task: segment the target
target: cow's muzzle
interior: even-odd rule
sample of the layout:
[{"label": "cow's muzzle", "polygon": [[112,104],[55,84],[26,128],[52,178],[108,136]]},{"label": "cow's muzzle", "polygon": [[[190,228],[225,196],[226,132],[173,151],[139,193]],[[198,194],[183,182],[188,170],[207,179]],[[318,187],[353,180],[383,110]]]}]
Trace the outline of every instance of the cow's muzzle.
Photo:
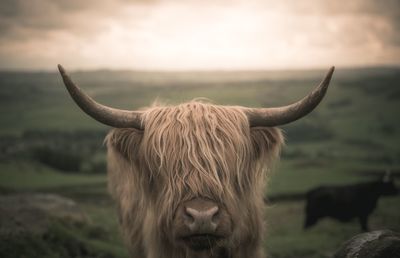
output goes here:
[{"label": "cow's muzzle", "polygon": [[211,200],[202,198],[196,198],[181,204],[177,209],[174,220],[174,233],[176,241],[195,251],[210,249],[214,247],[217,243],[221,243],[229,237],[232,231],[231,226],[231,219],[225,208]]}]

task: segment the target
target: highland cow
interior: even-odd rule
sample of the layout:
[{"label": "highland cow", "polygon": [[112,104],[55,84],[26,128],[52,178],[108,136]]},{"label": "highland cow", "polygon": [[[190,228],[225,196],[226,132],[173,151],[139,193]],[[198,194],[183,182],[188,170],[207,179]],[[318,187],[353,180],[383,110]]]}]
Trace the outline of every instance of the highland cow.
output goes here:
[{"label": "highland cow", "polygon": [[264,225],[264,196],[266,171],[278,154],[283,142],[282,133],[276,126],[289,123],[306,115],[318,105],[326,93],[334,68],[332,67],[325,78],[317,88],[302,100],[288,106],[275,108],[248,108],[237,106],[221,106],[194,101],[175,106],[156,106],[140,111],[117,110],[97,103],[83,92],[74,84],[61,66],[59,66],[60,73],[71,96],[84,112],[100,122],[114,127],[105,139],[108,150],[108,177],[109,189],[118,206],[119,220],[123,237],[132,258],[259,258],[264,257],[263,245]]}]

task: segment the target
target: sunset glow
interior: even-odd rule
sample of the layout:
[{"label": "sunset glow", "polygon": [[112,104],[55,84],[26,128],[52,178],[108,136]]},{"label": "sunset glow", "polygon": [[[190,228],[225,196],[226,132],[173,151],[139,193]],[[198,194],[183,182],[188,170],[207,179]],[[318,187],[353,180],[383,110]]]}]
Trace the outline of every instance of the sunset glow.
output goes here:
[{"label": "sunset glow", "polygon": [[[222,1],[215,2],[199,1],[180,2],[176,1],[99,1],[89,1],[85,4],[76,2],[36,0],[18,3],[17,13],[12,16],[3,15],[0,20],[4,25],[3,32],[0,38],[0,69],[53,69],[58,62],[75,69],[88,69],[105,68],[116,69],[181,70],[316,68],[333,65],[352,66],[381,65],[400,65],[400,46],[396,20],[389,5],[383,10],[371,11],[381,7],[367,6],[365,1],[355,1],[350,4],[328,4],[324,1],[300,1],[295,4],[290,1],[238,1],[234,2]],[[46,17],[41,17],[44,8],[48,10]]]}]

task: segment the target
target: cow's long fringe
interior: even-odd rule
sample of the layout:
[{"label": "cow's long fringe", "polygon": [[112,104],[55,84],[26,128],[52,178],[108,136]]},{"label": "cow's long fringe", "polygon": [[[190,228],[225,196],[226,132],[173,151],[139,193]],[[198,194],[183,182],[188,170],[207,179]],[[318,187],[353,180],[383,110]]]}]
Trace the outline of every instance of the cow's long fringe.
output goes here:
[{"label": "cow's long fringe", "polygon": [[193,101],[176,106],[154,106],[144,111],[143,122],[146,128],[143,132],[133,129],[113,129],[106,138],[109,158],[109,188],[119,207],[121,228],[126,242],[132,253],[132,257],[162,258],[184,258],[188,252],[178,247],[173,248],[173,237],[170,233],[175,210],[181,202],[196,197],[206,197],[223,204],[231,215],[234,227],[233,235],[227,245],[235,255],[232,257],[258,257],[262,255],[261,243],[263,232],[263,194],[265,187],[265,171],[275,157],[277,157],[283,140],[280,130],[275,128],[250,128],[246,116],[240,108],[214,105],[197,101]]}]

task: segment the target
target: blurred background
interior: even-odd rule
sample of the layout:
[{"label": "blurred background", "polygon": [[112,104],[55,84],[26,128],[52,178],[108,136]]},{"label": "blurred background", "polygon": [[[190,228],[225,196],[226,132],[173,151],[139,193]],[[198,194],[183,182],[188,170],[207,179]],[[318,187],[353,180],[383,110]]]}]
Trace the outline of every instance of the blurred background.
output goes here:
[{"label": "blurred background", "polygon": [[[84,90],[102,104],[125,109],[134,109],[150,105],[157,98],[172,105],[204,96],[219,104],[265,107],[286,105],[303,97],[318,84],[330,66],[335,65],[336,71],[326,98],[312,114],[301,120],[284,127],[287,145],[283,151],[281,160],[270,175],[265,197],[270,200],[266,215],[267,227],[265,246],[268,254],[274,258],[329,257],[343,241],[360,232],[357,219],[345,224],[325,217],[307,232],[303,230],[306,191],[322,185],[346,185],[377,180],[389,169],[395,177],[400,175],[400,2],[396,0],[379,1],[367,0],[343,1],[244,1],[112,0],[56,0],[0,0],[0,253],[2,257],[128,257],[119,235],[115,207],[107,194],[105,148],[102,143],[108,129],[82,113],[69,97],[56,70],[56,64],[61,63]],[[400,232],[400,199],[399,195],[381,198],[369,221],[370,229],[391,229]]]}]

